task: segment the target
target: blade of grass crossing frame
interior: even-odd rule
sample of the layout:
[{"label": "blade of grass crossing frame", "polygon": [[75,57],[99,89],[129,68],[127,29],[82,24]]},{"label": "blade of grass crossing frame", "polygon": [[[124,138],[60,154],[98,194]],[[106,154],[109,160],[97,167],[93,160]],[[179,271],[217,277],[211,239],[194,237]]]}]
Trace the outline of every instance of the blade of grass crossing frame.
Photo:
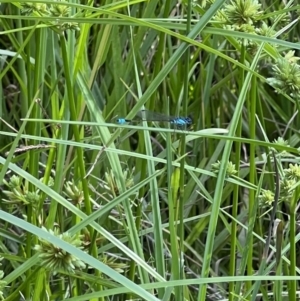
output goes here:
[{"label": "blade of grass crossing frame", "polygon": [[[166,139],[167,145],[167,170],[168,192],[168,196],[169,218],[169,229],[170,233],[171,253],[171,261],[172,265],[171,274],[171,279],[174,280],[178,279],[179,275],[178,247],[177,236],[177,230],[176,230],[178,226],[174,226],[177,220],[176,215],[176,207],[175,203],[177,198],[177,193],[174,193],[174,189],[173,185],[175,181],[173,181],[173,171],[172,162],[173,158],[172,153],[172,148],[171,133],[168,132],[166,136],[167,140]],[[178,287],[175,288],[175,294],[179,293],[178,292]],[[178,184],[175,186],[178,187]]]},{"label": "blade of grass crossing frame", "polygon": [[[179,215],[178,215],[180,223],[178,228],[179,240],[179,270],[179,279],[185,279],[184,268],[184,260],[183,256],[184,252],[184,225],[183,221],[184,217],[184,200],[185,178],[185,158],[183,158],[180,163],[179,194],[179,203],[177,207],[179,208]],[[182,102],[183,112],[184,116],[187,116],[188,99],[189,89],[190,50],[189,47],[185,52],[185,55],[182,57],[184,74],[183,97],[183,104]],[[188,1],[187,10],[186,35],[188,36],[190,33],[191,27],[192,9],[192,5],[191,1]],[[180,137],[181,144],[180,147],[180,155],[183,156],[186,152],[186,138],[185,134],[181,134]],[[176,294],[176,300],[180,301],[184,299],[185,291],[185,287],[179,285],[178,290],[178,294]]]}]

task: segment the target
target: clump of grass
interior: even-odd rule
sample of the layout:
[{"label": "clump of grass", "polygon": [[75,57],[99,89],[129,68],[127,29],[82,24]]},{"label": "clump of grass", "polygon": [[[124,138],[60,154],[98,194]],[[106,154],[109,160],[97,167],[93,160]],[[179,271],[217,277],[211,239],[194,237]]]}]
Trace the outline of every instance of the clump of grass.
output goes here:
[{"label": "clump of grass", "polygon": [[[9,49],[2,56],[1,152],[6,158],[0,156],[2,248],[3,268],[0,272],[0,298],[8,300],[40,298],[43,293],[49,299],[84,298],[88,300],[183,300],[252,299],[258,296],[262,299],[295,300],[298,287],[297,252],[299,125],[299,96],[297,44],[293,41],[297,33],[297,6],[246,0],[235,0],[224,4],[220,1],[182,2],[178,6],[168,1],[128,1],[105,4],[58,1],[54,3],[2,3],[2,33],[0,40],[3,49]],[[132,119],[145,107],[160,113],[176,116],[192,116],[193,124],[189,129],[171,128],[167,123],[139,122],[120,125],[114,123],[114,117]]]}]

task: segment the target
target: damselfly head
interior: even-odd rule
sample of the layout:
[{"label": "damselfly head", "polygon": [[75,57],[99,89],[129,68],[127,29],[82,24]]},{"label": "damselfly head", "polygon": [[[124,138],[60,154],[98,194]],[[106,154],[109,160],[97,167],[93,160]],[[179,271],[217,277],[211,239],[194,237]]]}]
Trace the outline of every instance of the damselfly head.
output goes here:
[{"label": "damselfly head", "polygon": [[116,123],[123,125],[121,124],[126,124],[130,122],[130,120],[123,118],[117,118],[116,121]]},{"label": "damselfly head", "polygon": [[123,125],[127,124],[131,122],[131,120],[121,117],[118,117],[118,115],[116,116],[115,117],[111,119],[111,122],[118,124]]},{"label": "damselfly head", "polygon": [[186,117],[186,121],[188,125],[192,125],[193,121],[192,117],[189,115],[190,116]]}]

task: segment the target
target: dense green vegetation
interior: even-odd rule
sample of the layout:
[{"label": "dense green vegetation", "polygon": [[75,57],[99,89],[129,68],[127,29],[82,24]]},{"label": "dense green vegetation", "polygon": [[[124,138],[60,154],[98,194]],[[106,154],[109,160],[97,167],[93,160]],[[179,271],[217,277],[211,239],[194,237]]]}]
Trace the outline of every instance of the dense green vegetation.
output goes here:
[{"label": "dense green vegetation", "polygon": [[[150,300],[254,300],[299,300],[299,261],[297,224],[300,175],[299,158],[299,118],[300,82],[298,5],[292,1],[286,4],[277,1],[174,1],[140,0],[108,1],[1,1],[1,98],[0,181],[1,185],[0,298],[7,300]],[[144,109],[170,116],[192,116],[193,124],[189,128],[162,121],[145,122],[138,117]],[[118,125],[117,118],[132,120]]]}]

